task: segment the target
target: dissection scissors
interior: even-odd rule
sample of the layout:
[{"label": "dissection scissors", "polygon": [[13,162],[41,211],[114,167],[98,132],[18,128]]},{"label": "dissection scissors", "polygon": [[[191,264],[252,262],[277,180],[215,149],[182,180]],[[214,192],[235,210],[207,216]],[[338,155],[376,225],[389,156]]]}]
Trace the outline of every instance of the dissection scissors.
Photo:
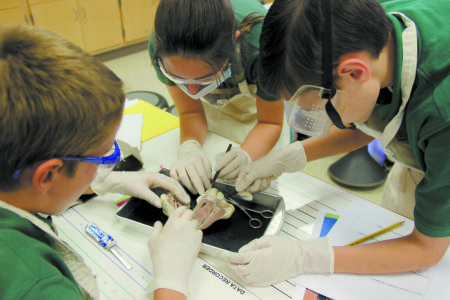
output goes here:
[{"label": "dissection scissors", "polygon": [[251,228],[257,229],[261,227],[262,223],[260,219],[253,217],[249,214],[249,212],[253,212],[258,214],[262,216],[263,218],[270,219],[274,216],[272,211],[267,209],[259,211],[260,210],[251,209],[244,206],[235,201],[235,200],[231,199],[236,193],[232,194],[232,195],[225,197],[227,201],[236,206],[244,212],[249,218],[249,224]]}]

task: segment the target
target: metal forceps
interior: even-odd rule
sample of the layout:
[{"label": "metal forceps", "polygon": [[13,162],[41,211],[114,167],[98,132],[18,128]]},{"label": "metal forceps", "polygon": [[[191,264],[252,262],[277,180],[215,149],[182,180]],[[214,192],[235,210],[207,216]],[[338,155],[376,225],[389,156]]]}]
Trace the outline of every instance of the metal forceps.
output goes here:
[{"label": "metal forceps", "polygon": [[230,198],[235,195],[231,195],[231,196],[226,197],[226,200],[236,206],[244,212],[249,218],[249,226],[255,229],[261,228],[262,224],[262,223],[260,219],[251,216],[248,212],[253,212],[258,214],[262,216],[263,218],[270,219],[273,217],[273,212],[270,210],[266,209],[261,211],[253,209],[248,208],[241,205],[232,199]]}]

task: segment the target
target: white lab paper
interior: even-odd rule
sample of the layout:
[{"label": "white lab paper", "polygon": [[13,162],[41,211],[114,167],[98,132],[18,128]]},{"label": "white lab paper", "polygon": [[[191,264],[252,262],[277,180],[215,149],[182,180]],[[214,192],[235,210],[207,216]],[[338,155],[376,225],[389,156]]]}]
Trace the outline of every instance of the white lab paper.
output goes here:
[{"label": "white lab paper", "polygon": [[[336,300],[344,299],[349,300],[409,299],[407,300],[445,299],[441,296],[448,294],[448,272],[450,265],[450,252],[449,252],[437,266],[424,270],[395,274],[375,275],[340,274],[324,275],[302,275],[295,279],[296,283],[303,285],[316,292]],[[344,245],[400,221],[406,221],[403,225],[381,235],[368,242],[396,238],[409,234],[413,229],[414,223],[410,220],[372,203],[354,200],[342,214],[338,221],[333,227],[328,235],[333,245]]]}]

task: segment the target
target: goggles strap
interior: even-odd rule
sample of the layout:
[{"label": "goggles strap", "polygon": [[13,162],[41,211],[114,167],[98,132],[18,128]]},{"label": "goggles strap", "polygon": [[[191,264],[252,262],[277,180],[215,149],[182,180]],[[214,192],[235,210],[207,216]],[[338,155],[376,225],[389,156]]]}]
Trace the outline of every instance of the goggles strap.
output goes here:
[{"label": "goggles strap", "polygon": [[329,99],[325,105],[325,107],[327,114],[334,125],[340,129],[354,129],[356,128],[355,124],[351,123],[350,126],[345,126],[343,123],[341,118],[339,114],[333,105],[331,100]]}]

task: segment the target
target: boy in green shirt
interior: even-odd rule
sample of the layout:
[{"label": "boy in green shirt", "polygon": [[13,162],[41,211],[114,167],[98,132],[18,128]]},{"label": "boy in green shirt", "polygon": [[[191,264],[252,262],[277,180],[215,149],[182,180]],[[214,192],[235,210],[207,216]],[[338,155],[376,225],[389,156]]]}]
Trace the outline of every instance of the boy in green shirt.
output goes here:
[{"label": "boy in green shirt", "polygon": [[[269,10],[264,23],[260,41],[259,81],[267,92],[287,98],[293,112],[289,124],[297,130],[308,130],[317,136],[290,145],[278,152],[253,163],[240,173],[236,185],[236,190],[250,192],[267,187],[268,183],[285,172],[300,171],[308,161],[351,151],[368,144],[375,138],[379,139],[387,156],[395,162],[386,183],[382,204],[397,212],[414,219],[415,227],[411,234],[396,239],[349,247],[331,247],[326,238],[308,241],[297,241],[272,237],[252,243],[229,257],[232,267],[248,282],[259,285],[265,285],[304,273],[394,273],[428,268],[439,262],[448,249],[450,242],[450,162],[448,158],[450,134],[450,62],[448,13],[450,9],[450,2],[446,0],[395,0],[378,2],[374,0],[341,0],[299,1],[277,0]],[[328,134],[326,124],[318,121],[324,119],[335,125]]]},{"label": "boy in green shirt", "polygon": [[[99,297],[95,279],[81,258],[74,251],[58,238],[53,229],[50,215],[62,213],[89,187],[92,181],[104,179],[120,159],[120,151],[115,136],[121,121],[125,96],[120,79],[100,62],[57,34],[41,28],[21,25],[0,28],[0,124],[0,299],[95,299]],[[155,299],[160,292],[172,294],[176,297],[185,298],[187,276],[201,244],[201,233],[191,211],[185,208],[175,212],[163,228],[161,224],[156,224],[149,246],[153,259],[154,274],[151,291],[156,290]],[[183,249],[183,253],[164,251],[168,249]],[[191,239],[183,240],[177,237],[181,234]],[[162,259],[160,252],[165,253],[167,261]],[[175,268],[169,263],[176,262]]]}]

